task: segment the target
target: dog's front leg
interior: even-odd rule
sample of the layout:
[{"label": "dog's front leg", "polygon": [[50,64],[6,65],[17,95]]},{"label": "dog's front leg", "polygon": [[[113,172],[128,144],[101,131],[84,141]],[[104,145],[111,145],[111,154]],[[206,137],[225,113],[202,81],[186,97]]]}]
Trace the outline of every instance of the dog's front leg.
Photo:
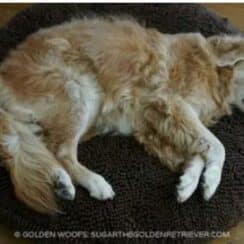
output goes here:
[{"label": "dog's front leg", "polygon": [[162,161],[168,160],[172,162],[174,158],[180,163],[185,160],[185,169],[178,186],[178,200],[182,202],[188,199],[195,190],[197,186],[204,167],[203,180],[202,184],[204,199],[209,200],[215,192],[220,182],[222,170],[225,159],[225,149],[221,142],[204,126],[191,106],[178,96],[170,96],[163,99],[162,98],[151,103],[144,109],[143,120],[144,125],[139,128],[136,135],[139,141],[146,145],[147,148],[157,154]]}]

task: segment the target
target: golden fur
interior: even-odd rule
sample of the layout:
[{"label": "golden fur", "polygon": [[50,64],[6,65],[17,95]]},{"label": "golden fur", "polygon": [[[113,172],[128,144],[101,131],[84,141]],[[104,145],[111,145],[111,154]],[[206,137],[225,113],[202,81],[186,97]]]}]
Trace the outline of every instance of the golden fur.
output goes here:
[{"label": "golden fur", "polygon": [[[244,41],[241,37],[215,36],[207,39],[197,33],[169,35],[160,33],[156,30],[144,28],[135,21],[130,19],[106,18],[76,20],[57,26],[41,30],[31,35],[10,54],[0,67],[0,103],[2,108],[0,118],[0,153],[6,158],[5,164],[10,173],[18,198],[39,212],[53,213],[57,210],[52,191],[53,187],[59,196],[72,200],[75,193],[73,183],[83,185],[93,197],[103,200],[115,197],[112,187],[100,176],[81,165],[77,159],[77,144],[96,135],[112,132],[126,135],[133,134],[139,142],[143,143],[148,151],[158,156],[160,160],[174,171],[184,164],[184,169],[178,189],[178,198],[180,202],[187,200],[197,187],[203,168],[206,168],[203,177],[204,198],[208,200],[214,193],[220,181],[221,172],[225,157],[224,145],[204,126],[209,126],[225,115],[231,113],[231,106],[236,105],[243,109],[244,86],[242,61],[244,57]],[[43,136],[37,136],[32,129],[36,123],[40,125]],[[11,139],[13,135],[17,136],[17,142]],[[15,150],[11,149],[15,143]]]}]

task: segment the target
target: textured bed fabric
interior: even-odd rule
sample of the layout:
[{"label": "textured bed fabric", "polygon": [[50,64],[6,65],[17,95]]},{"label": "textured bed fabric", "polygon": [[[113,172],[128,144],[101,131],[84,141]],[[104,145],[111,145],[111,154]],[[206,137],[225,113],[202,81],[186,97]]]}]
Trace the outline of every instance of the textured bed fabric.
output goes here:
[{"label": "textured bed fabric", "polygon": [[[172,173],[155,158],[148,155],[141,146],[132,138],[103,136],[96,138],[84,144],[79,147],[79,160],[90,168],[101,174],[112,184],[117,195],[113,201],[100,202],[89,197],[86,191],[78,186],[76,198],[72,203],[58,200],[61,208],[65,214],[54,217],[48,217],[34,212],[14,198],[12,187],[8,175],[4,169],[0,167],[0,217],[1,221],[20,231],[85,231],[84,235],[88,235],[92,231],[147,231],[225,231],[239,222],[244,217],[244,116],[237,109],[231,117],[226,117],[217,125],[211,129],[220,139],[226,147],[227,157],[223,172],[222,182],[215,196],[208,202],[203,201],[199,188],[190,200],[183,204],[177,204],[175,194],[175,186],[179,176]],[[11,48],[13,48],[29,34],[41,28],[64,22],[75,16],[109,14],[129,14],[135,16],[147,26],[155,27],[164,32],[171,33],[200,31],[206,36],[221,33],[238,33],[237,29],[230,24],[226,18],[222,18],[207,10],[200,5],[188,4],[70,4],[51,4],[47,5],[41,4],[33,7],[22,12],[10,21],[8,25],[0,30],[0,60],[4,59]],[[197,239],[189,238],[133,239],[129,238],[109,239],[59,238],[35,239],[39,243],[150,243],[198,243],[205,242],[209,237]]]}]

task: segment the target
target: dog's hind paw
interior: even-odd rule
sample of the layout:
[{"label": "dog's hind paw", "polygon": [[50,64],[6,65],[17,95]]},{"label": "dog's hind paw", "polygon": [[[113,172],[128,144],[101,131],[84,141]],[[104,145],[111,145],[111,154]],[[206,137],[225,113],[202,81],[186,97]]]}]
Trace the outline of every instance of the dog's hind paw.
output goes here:
[{"label": "dog's hind paw", "polygon": [[66,200],[73,200],[75,197],[75,188],[72,183],[70,177],[65,170],[61,169],[57,169],[54,174],[54,188],[57,195],[62,198]]}]

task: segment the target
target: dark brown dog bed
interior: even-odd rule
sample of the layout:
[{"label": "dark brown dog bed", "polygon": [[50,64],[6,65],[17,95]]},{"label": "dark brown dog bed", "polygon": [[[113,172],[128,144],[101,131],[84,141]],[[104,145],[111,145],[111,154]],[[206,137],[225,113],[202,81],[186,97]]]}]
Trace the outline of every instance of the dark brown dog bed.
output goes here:
[{"label": "dark brown dog bed", "polygon": [[[78,186],[76,198],[73,202],[60,201],[60,206],[67,214],[54,217],[49,217],[35,213],[17,200],[14,196],[9,178],[5,170],[0,167],[0,219],[19,231],[85,231],[73,235],[81,234],[79,238],[57,238],[57,232],[53,234],[56,238],[42,238],[37,232],[35,241],[41,243],[138,243],[201,243],[209,239],[212,231],[225,231],[239,222],[244,217],[244,116],[239,111],[235,111],[233,116],[224,118],[219,124],[212,129],[225,145],[227,152],[227,156],[221,184],[215,196],[208,202],[203,201],[199,188],[191,199],[183,204],[178,204],[174,193],[178,177],[166,168],[155,158],[149,156],[133,138],[115,137],[106,136],[94,139],[80,146],[79,155],[80,160],[90,168],[101,174],[111,182],[117,195],[113,201],[99,202],[89,197],[86,191]],[[219,33],[238,33],[238,30],[231,25],[226,18],[220,18],[200,5],[186,4],[114,4],[80,4],[56,5],[51,4],[47,5],[38,5],[19,14],[5,27],[0,30],[0,60],[5,57],[10,49],[14,47],[28,35],[41,27],[49,26],[66,21],[75,16],[98,14],[132,14],[148,26],[156,27],[161,31],[170,33],[199,31],[207,36]],[[167,231],[208,231],[204,238],[177,238],[177,233],[168,232],[171,236],[158,238],[163,232],[167,235]],[[110,233],[116,230],[120,238],[88,238],[92,231],[106,231]],[[145,231],[144,235],[138,232],[139,238],[132,238],[129,231]],[[145,235],[152,238],[141,238]],[[156,231],[162,232],[156,236]],[[155,231],[153,235],[150,231]]]}]

